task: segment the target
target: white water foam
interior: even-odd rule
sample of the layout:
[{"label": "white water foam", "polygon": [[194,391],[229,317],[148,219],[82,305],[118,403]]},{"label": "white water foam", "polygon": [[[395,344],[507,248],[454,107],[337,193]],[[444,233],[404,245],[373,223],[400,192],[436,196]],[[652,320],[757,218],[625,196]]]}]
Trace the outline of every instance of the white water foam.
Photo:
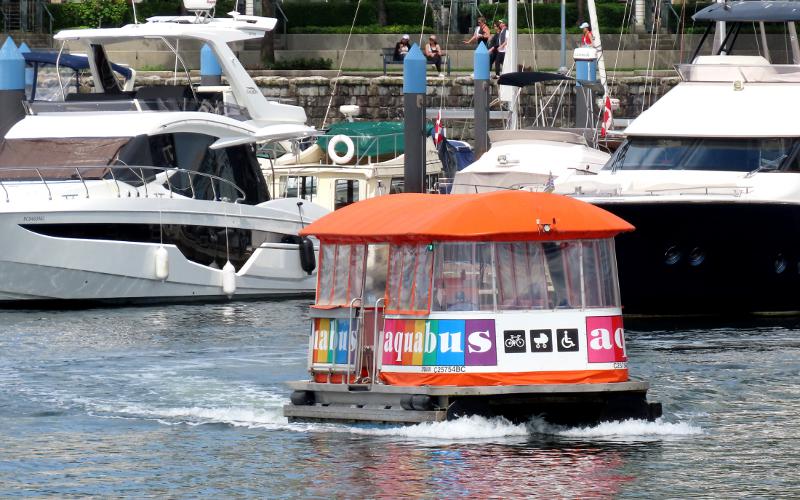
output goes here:
[{"label": "white water foam", "polygon": [[603,422],[594,426],[568,427],[553,425],[539,419],[532,420],[527,426],[532,434],[547,435],[581,439],[625,441],[660,440],[698,435],[704,434],[702,428],[685,422],[668,422],[661,418],[653,422],[642,420],[629,420],[610,422]]},{"label": "white water foam", "polygon": [[450,441],[481,440],[524,436],[528,436],[529,432],[525,425],[516,425],[503,418],[493,418],[489,419],[479,416],[469,416],[450,421],[422,423],[408,426],[371,428],[359,427],[348,427],[347,431],[353,434],[380,436],[388,436],[415,439]]}]

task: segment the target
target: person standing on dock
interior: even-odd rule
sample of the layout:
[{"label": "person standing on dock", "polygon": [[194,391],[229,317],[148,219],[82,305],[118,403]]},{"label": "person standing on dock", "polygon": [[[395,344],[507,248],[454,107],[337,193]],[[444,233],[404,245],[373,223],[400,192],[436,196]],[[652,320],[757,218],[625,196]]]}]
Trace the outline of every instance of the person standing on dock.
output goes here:
[{"label": "person standing on dock", "polygon": [[584,22],[579,26],[583,31],[581,42],[581,46],[589,46],[589,47],[593,46],[593,38],[590,25],[586,22]]},{"label": "person standing on dock", "polygon": [[491,34],[488,26],[484,17],[479,17],[477,21],[478,25],[475,30],[471,38],[462,42],[465,44],[470,44],[473,42],[477,41],[478,43],[483,42],[488,44],[489,39]]},{"label": "person standing on dock", "polygon": [[438,42],[436,35],[430,35],[429,40],[424,49],[424,54],[428,62],[435,65],[436,69],[440,76],[444,76],[441,70],[441,64],[443,52]]},{"label": "person standing on dock", "polygon": [[[495,75],[499,77],[501,73],[503,65],[508,42],[507,31],[507,26],[502,18],[499,22],[499,28],[500,30],[497,36],[497,55],[495,59]],[[512,68],[512,71],[516,71],[516,68]]]},{"label": "person standing on dock", "polygon": [[490,56],[489,63],[490,68],[494,66],[494,63],[497,56],[497,50],[499,43],[500,25],[498,21],[493,21],[493,27],[494,33],[491,37],[489,42],[488,51]]}]

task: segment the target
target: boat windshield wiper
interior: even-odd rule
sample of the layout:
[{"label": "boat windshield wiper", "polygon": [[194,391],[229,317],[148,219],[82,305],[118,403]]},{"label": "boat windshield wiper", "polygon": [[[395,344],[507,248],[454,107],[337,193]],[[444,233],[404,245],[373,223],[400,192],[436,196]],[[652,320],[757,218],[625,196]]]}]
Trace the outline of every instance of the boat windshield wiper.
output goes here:
[{"label": "boat windshield wiper", "polygon": [[612,158],[611,168],[611,172],[615,173],[618,165],[621,165],[625,158],[627,152],[630,146],[630,142],[625,142],[621,147],[617,154]]},{"label": "boat windshield wiper", "polygon": [[772,160],[761,159],[760,164],[757,168],[749,172],[745,175],[745,179],[751,177],[757,173],[769,171],[773,171],[778,170],[782,163],[788,156],[787,154],[783,154]]}]

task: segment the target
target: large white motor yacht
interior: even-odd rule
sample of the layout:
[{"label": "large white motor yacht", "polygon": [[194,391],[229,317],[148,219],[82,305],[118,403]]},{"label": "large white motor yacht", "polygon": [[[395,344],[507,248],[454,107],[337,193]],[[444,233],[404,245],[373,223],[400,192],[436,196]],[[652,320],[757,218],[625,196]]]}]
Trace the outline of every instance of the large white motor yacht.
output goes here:
[{"label": "large white motor yacht", "polygon": [[[576,177],[556,183],[556,192],[579,196],[631,222],[637,230],[616,239],[622,299],[625,313],[660,314],[725,314],[799,311],[800,303],[796,291],[800,285],[800,251],[795,234],[800,224],[800,103],[800,51],[794,23],[800,19],[797,2],[767,1],[716,2],[693,16],[697,23],[708,23],[708,29],[690,63],[677,67],[682,81],[634,121],[625,132],[628,138],[598,175]],[[710,56],[699,53],[713,45]],[[718,27],[714,43],[709,35]]]},{"label": "large white motor yacht", "polygon": [[[55,39],[81,48],[89,57],[94,92],[64,94],[62,102],[32,103],[26,116],[9,130],[0,143],[0,306],[66,303],[62,301],[127,303],[225,299],[229,297],[285,296],[314,292],[315,282],[313,242],[296,237],[300,228],[328,211],[300,199],[271,199],[256,156],[254,142],[300,138],[314,134],[302,108],[266,100],[227,44],[261,37],[276,24],[274,19],[235,15],[231,18],[215,19],[204,15],[150,18],[146,23],[111,29],[68,30],[56,34]],[[144,39],[161,41],[171,48],[210,46],[228,83],[223,86],[172,85],[124,90],[112,71],[106,47],[115,43]],[[176,67],[184,66],[180,52],[175,49]]]}]

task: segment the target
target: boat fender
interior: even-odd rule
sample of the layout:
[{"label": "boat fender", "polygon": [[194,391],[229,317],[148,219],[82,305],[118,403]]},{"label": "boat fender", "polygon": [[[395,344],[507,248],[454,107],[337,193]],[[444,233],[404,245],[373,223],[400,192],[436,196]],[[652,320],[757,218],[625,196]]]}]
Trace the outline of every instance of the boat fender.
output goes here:
[{"label": "boat fender", "polygon": [[291,393],[290,398],[292,404],[296,406],[306,406],[313,405],[315,402],[314,392],[310,391],[296,390]]},{"label": "boat fender", "polygon": [[428,411],[433,410],[433,406],[434,407],[432,398],[428,395],[413,395],[411,399],[411,405],[414,410],[423,411]]},{"label": "boat fender", "polygon": [[401,397],[400,404],[403,409],[406,410],[414,410],[412,402],[413,400],[413,395],[407,394],[402,396]]},{"label": "boat fender", "polygon": [[155,267],[155,274],[156,278],[163,281],[166,280],[169,274],[169,256],[167,250],[163,246],[159,246],[155,253],[154,259]]},{"label": "boat fender", "polygon": [[236,272],[234,267],[230,261],[227,261],[222,270],[222,288],[224,293],[230,298],[233,296],[236,290]]},{"label": "boat fender", "polygon": [[[348,135],[339,134],[332,137],[327,146],[327,153],[333,162],[340,165],[348,163],[352,160],[355,152],[355,146],[352,139]],[[336,150],[336,146],[342,142],[346,147],[346,152],[340,156]]]},{"label": "boat fender", "polygon": [[302,269],[310,276],[316,267],[316,259],[313,241],[306,237],[302,237],[299,243],[300,260]]}]

